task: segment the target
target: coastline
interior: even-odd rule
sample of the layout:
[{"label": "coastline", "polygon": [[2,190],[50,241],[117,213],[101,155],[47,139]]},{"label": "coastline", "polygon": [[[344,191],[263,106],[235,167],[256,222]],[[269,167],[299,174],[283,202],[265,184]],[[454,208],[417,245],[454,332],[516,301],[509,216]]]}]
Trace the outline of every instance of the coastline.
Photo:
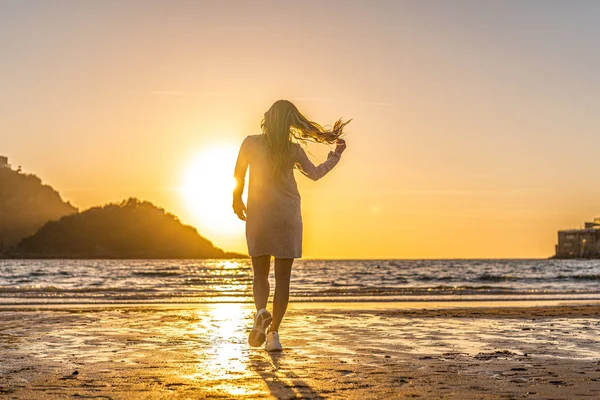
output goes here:
[{"label": "coastline", "polygon": [[0,367],[0,393],[11,398],[94,396],[116,398],[202,398],[206,397],[287,398],[384,398],[389,397],[450,398],[588,398],[600,395],[600,301],[518,302],[460,302],[292,303],[280,332],[285,351],[277,355],[247,346],[246,337],[253,311],[251,305],[240,303],[208,304],[122,304],[19,306],[0,306],[0,347],[5,360]]},{"label": "coastline", "polygon": [[[333,309],[343,311],[363,310],[376,311],[382,310],[387,311],[392,310],[399,314],[411,315],[416,312],[428,315],[435,311],[442,310],[448,311],[466,309],[465,313],[482,311],[491,317],[493,309],[500,310],[522,309],[526,316],[541,310],[552,309],[554,313],[559,312],[568,312],[568,310],[580,310],[583,306],[591,309],[600,308],[600,299],[578,299],[560,298],[558,299],[519,299],[445,300],[441,299],[429,300],[408,300],[404,301],[386,300],[338,301],[334,299],[320,299],[316,301],[290,301],[287,312],[292,311],[323,309]],[[0,312],[21,311],[54,311],[75,310],[86,311],[118,309],[152,309],[161,310],[165,309],[178,310],[202,309],[228,304],[251,309],[253,301],[197,302],[107,302],[97,301],[95,302],[49,303],[0,303]],[[480,311],[466,311],[478,308]]]}]

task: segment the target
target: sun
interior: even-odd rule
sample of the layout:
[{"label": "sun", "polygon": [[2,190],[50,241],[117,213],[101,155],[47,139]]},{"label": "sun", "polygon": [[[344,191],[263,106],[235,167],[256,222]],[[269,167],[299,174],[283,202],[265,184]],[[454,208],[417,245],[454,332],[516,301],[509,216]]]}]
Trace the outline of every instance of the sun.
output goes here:
[{"label": "sun", "polygon": [[204,150],[194,158],[190,164],[186,167],[181,188],[182,194],[188,209],[194,219],[194,223],[204,232],[213,233],[224,236],[237,234],[243,224],[232,211],[232,194],[235,184],[233,173],[237,155],[237,148],[233,146],[215,146]]}]

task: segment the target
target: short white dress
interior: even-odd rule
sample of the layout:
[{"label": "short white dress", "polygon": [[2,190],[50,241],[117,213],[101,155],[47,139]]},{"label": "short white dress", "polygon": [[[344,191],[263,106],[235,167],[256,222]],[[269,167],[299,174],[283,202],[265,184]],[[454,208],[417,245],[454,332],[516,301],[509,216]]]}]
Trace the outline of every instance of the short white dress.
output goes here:
[{"label": "short white dress", "polygon": [[[244,181],[248,166],[250,167],[248,191],[246,230],[246,237],[249,255],[253,257],[269,255],[279,258],[300,258],[302,254],[302,232],[301,199],[294,176],[292,167],[280,179],[275,181],[273,174],[273,166],[264,134],[248,136],[242,143],[236,163],[234,175],[238,181]],[[303,174],[313,180],[318,180],[329,172],[339,161],[340,155],[334,152],[330,152],[327,160],[316,167],[308,158],[305,152],[300,145],[296,144],[291,165],[295,165]]]}]

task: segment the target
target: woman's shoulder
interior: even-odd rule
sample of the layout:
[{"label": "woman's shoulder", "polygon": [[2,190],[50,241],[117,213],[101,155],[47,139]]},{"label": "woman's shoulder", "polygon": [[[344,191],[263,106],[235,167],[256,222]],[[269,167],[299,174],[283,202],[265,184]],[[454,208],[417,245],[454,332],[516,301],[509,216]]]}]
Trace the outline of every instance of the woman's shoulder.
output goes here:
[{"label": "woman's shoulder", "polygon": [[264,136],[263,134],[256,134],[252,135],[248,135],[244,140],[247,141],[256,141],[263,140]]},{"label": "woman's shoulder", "polygon": [[247,135],[242,142],[242,147],[254,147],[256,143],[257,143],[261,140],[261,136],[263,135]]},{"label": "woman's shoulder", "polygon": [[242,144],[243,148],[245,146],[250,146],[254,147],[257,144],[263,141],[264,141],[263,135],[261,134],[257,134],[255,135],[249,135],[243,140]]},{"label": "woman's shoulder", "polygon": [[293,155],[296,156],[297,156],[302,153],[304,153],[304,149],[301,144],[296,142],[292,142]]}]

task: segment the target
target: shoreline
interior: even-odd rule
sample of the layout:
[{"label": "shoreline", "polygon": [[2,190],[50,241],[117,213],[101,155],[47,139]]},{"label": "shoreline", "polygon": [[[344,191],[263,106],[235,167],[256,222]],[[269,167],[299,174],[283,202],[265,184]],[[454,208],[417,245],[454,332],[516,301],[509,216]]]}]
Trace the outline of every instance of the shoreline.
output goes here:
[{"label": "shoreline", "polygon": [[[334,300],[330,301],[290,301],[288,309],[310,309],[327,308],[344,310],[349,309],[398,310],[431,309],[512,308],[526,308],[589,306],[600,306],[600,299],[564,299],[507,300],[503,299],[467,300],[432,300],[402,301],[394,300],[338,301]],[[165,308],[174,309],[194,309],[224,304],[238,305],[247,307],[253,305],[252,301],[244,302],[229,301],[219,302],[142,302],[132,302],[84,302],[62,303],[0,303],[0,312],[11,311],[66,310],[71,308],[83,310],[133,308],[161,309]]]}]

